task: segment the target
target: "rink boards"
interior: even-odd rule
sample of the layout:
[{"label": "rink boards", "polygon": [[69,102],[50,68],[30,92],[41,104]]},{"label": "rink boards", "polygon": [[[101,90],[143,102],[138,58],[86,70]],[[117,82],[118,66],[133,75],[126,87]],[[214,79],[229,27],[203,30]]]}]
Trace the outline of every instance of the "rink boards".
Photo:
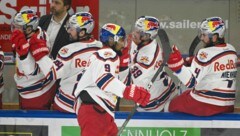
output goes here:
[{"label": "rink boards", "polygon": [[[240,114],[224,114],[208,117],[198,117],[185,114],[175,113],[136,113],[130,121],[127,126],[127,128],[123,131],[122,136],[211,136],[224,136],[229,135],[234,136],[238,136],[240,132]],[[79,136],[80,131],[78,125],[75,114],[68,114],[51,111],[22,111],[18,110],[14,111],[8,110],[2,110],[0,113],[0,136],[10,135],[19,136]],[[116,122],[119,128],[120,127],[129,113],[125,112],[116,112]]]}]

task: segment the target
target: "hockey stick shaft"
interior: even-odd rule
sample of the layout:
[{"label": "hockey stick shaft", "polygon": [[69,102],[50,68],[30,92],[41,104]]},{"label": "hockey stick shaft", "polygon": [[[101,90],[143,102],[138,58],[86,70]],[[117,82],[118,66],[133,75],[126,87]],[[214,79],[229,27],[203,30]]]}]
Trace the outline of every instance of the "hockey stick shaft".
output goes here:
[{"label": "hockey stick shaft", "polygon": [[[188,57],[193,57],[194,55],[195,50],[198,45],[200,42],[201,41],[198,35],[193,39],[193,40],[189,48],[189,53]],[[180,95],[182,93],[181,89],[182,90],[181,88],[182,82],[180,81],[177,87],[180,92]]]},{"label": "hockey stick shaft", "polygon": [[[150,83],[148,85],[148,89],[149,91],[151,87],[154,81],[155,81],[159,74],[163,69],[165,64],[168,59],[171,52],[171,49],[169,40],[167,34],[164,29],[159,29],[158,33],[158,37],[159,37],[161,42],[163,51],[164,51],[163,55],[163,59],[164,58],[162,63],[155,74],[154,74],[153,78],[152,78]],[[136,103],[134,107],[123,124],[119,130],[117,135],[120,136],[120,135],[132,117],[135,113],[138,106]]]},{"label": "hockey stick shaft", "polygon": [[189,54],[190,58],[192,56],[194,56],[194,52],[196,48],[200,41],[200,40],[199,36],[196,36],[192,42],[189,49]]},{"label": "hockey stick shaft", "polygon": [[151,86],[158,76],[163,69],[166,63],[169,58],[169,56],[172,50],[170,44],[168,36],[165,30],[163,29],[159,29],[158,34],[158,38],[159,36],[162,45],[163,53],[163,61],[159,68],[153,77],[151,81],[148,85],[148,90],[150,90]]},{"label": "hockey stick shaft", "polygon": [[127,118],[124,122],[121,127],[118,131],[118,132],[117,136],[120,136],[122,132],[125,128],[132,117],[135,113],[138,106],[136,103],[135,105],[130,113]]}]

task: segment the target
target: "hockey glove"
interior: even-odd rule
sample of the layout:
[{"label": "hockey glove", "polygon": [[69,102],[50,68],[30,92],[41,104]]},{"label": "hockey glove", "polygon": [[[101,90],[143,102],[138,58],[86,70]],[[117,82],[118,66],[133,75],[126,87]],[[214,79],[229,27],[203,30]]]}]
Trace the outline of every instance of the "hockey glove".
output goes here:
[{"label": "hockey glove", "polygon": [[129,50],[127,47],[122,50],[122,55],[120,57],[120,68],[127,68],[129,63],[129,59],[130,57],[128,52]]},{"label": "hockey glove", "polygon": [[42,38],[38,38],[37,35],[37,33],[36,33],[34,34],[33,34],[29,42],[30,46],[30,50],[32,54],[33,58],[34,56],[35,61],[38,61],[46,55],[50,54],[49,53],[49,50],[47,46],[47,42],[46,40]]},{"label": "hockey glove", "polygon": [[142,106],[146,106],[148,103],[150,98],[150,94],[147,90],[142,87],[141,87],[134,85],[129,85],[131,86],[127,86],[124,91],[123,96],[126,99],[132,100],[137,103],[141,105]]},{"label": "hockey glove", "polygon": [[186,57],[184,60],[184,65],[188,67],[190,67],[194,57],[193,56],[191,57]]},{"label": "hockey glove", "polygon": [[172,71],[176,72],[180,71],[183,65],[184,61],[180,52],[174,44],[172,48],[172,53],[170,55],[167,64],[168,62],[168,66]]},{"label": "hockey glove", "polygon": [[14,52],[15,50],[20,57],[25,56],[28,54],[29,48],[29,44],[26,39],[24,34],[20,31],[19,30],[15,30],[12,34],[10,41],[11,41],[13,45],[12,46]]}]

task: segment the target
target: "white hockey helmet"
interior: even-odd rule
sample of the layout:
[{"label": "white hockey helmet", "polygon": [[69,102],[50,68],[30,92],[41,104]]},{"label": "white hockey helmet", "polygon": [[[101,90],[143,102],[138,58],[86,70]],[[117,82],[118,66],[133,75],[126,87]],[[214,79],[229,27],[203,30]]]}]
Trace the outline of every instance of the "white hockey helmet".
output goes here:
[{"label": "white hockey helmet", "polygon": [[225,24],[223,20],[219,17],[209,17],[211,18],[207,18],[203,20],[200,26],[200,34],[205,34],[209,36],[211,38],[214,34],[218,34],[219,38],[223,38],[224,37],[225,29]]},{"label": "white hockey helmet", "polygon": [[38,16],[37,16],[35,11],[31,9],[26,9],[24,10],[23,10],[16,14],[13,19],[12,24],[12,30],[13,30],[15,26],[21,26],[24,31],[26,30],[26,28],[30,26],[31,28],[32,26],[32,30],[36,30],[38,26],[39,20]]},{"label": "white hockey helmet", "polygon": [[88,12],[78,12],[71,16],[67,25],[68,25],[67,28],[72,27],[77,28],[75,29],[79,32],[84,29],[87,31],[85,32],[89,34],[93,31],[94,27],[94,20],[92,14]]},{"label": "white hockey helmet", "polygon": [[150,34],[150,39],[152,39],[152,40],[156,38],[160,25],[159,24],[159,20],[157,18],[150,16],[142,16],[140,17],[139,17],[137,21],[135,23],[135,29],[141,31],[139,32],[143,32],[145,34]]}]

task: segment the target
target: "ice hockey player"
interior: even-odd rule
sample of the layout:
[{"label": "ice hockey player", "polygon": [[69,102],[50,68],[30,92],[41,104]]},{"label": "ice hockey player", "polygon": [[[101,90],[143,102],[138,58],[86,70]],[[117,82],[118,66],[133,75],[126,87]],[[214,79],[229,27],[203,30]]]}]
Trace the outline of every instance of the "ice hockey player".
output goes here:
[{"label": "ice hockey player", "polygon": [[[43,72],[46,76],[49,75],[53,75],[53,80],[61,79],[60,86],[56,95],[54,99],[53,109],[63,112],[69,112],[73,113],[75,112],[73,108],[75,99],[73,95],[73,91],[76,86],[76,84],[81,77],[82,70],[89,65],[88,61],[90,56],[99,49],[102,48],[102,43],[94,39],[91,33],[94,27],[94,20],[92,15],[88,12],[78,12],[71,16],[67,24],[66,28],[68,33],[69,33],[69,37],[73,43],[72,43],[61,48],[55,60],[50,59],[47,55],[43,56],[39,59],[35,59]],[[35,47],[34,50],[31,50],[32,54],[39,51],[38,47]]]},{"label": "ice hockey player", "polygon": [[[140,16],[135,23],[135,29],[132,33],[132,42],[130,54],[131,56],[130,71],[131,69],[131,78],[134,84],[139,85],[143,85],[146,89],[151,80],[162,63],[163,59],[163,54],[162,50],[158,44],[156,40],[157,35],[159,28],[159,22],[157,18],[150,16]],[[170,101],[174,97],[176,96],[176,89],[175,85],[173,81],[163,69],[155,81],[150,89],[151,96],[150,101],[146,106],[139,106],[136,111],[144,111],[159,112],[163,111],[166,102]]]},{"label": "ice hockey player", "polygon": [[17,89],[19,93],[19,105],[21,109],[26,109],[49,110],[51,106],[55,93],[56,87],[53,81],[49,80],[53,77],[50,75],[46,77],[41,71],[38,65],[35,63],[34,58],[37,59],[41,57],[39,53],[31,54],[29,51],[31,46],[33,49],[36,45],[42,52],[42,54],[47,55],[49,52],[47,46],[42,46],[43,44],[46,45],[47,39],[46,33],[42,31],[40,27],[38,27],[38,17],[34,11],[30,9],[25,9],[27,10],[23,10],[16,14],[12,22],[12,32],[11,41],[13,45],[13,51],[16,52],[16,72],[14,76],[15,81],[17,86]]},{"label": "ice hockey player", "polygon": [[133,85],[127,86],[118,79],[119,67],[119,57],[115,51],[120,50],[124,47],[125,41],[125,30],[120,26],[116,24],[108,23],[101,28],[100,35],[100,41],[103,43],[104,47],[92,55],[89,61],[89,67],[87,67],[81,79],[78,83],[77,87],[74,94],[77,99],[76,111],[78,120],[81,130],[81,136],[117,136],[118,129],[114,121],[114,111],[117,99],[117,96],[132,100],[141,105],[144,106],[148,103],[150,95],[145,89],[139,86]]},{"label": "ice hockey player", "polygon": [[170,112],[181,112],[199,116],[209,116],[221,113],[233,112],[234,108],[234,104],[236,92],[236,83],[237,69],[236,65],[237,57],[235,48],[230,44],[226,43],[224,39],[225,25],[223,20],[219,17],[211,17],[203,20],[200,27],[199,33],[199,37],[205,45],[204,49],[200,49],[194,58],[190,67],[183,66],[183,60],[180,52],[175,45],[173,46],[173,50],[168,61],[168,65],[169,67],[184,85],[188,87],[189,89],[182,93],[180,96],[176,97],[170,102],[169,109]]}]

